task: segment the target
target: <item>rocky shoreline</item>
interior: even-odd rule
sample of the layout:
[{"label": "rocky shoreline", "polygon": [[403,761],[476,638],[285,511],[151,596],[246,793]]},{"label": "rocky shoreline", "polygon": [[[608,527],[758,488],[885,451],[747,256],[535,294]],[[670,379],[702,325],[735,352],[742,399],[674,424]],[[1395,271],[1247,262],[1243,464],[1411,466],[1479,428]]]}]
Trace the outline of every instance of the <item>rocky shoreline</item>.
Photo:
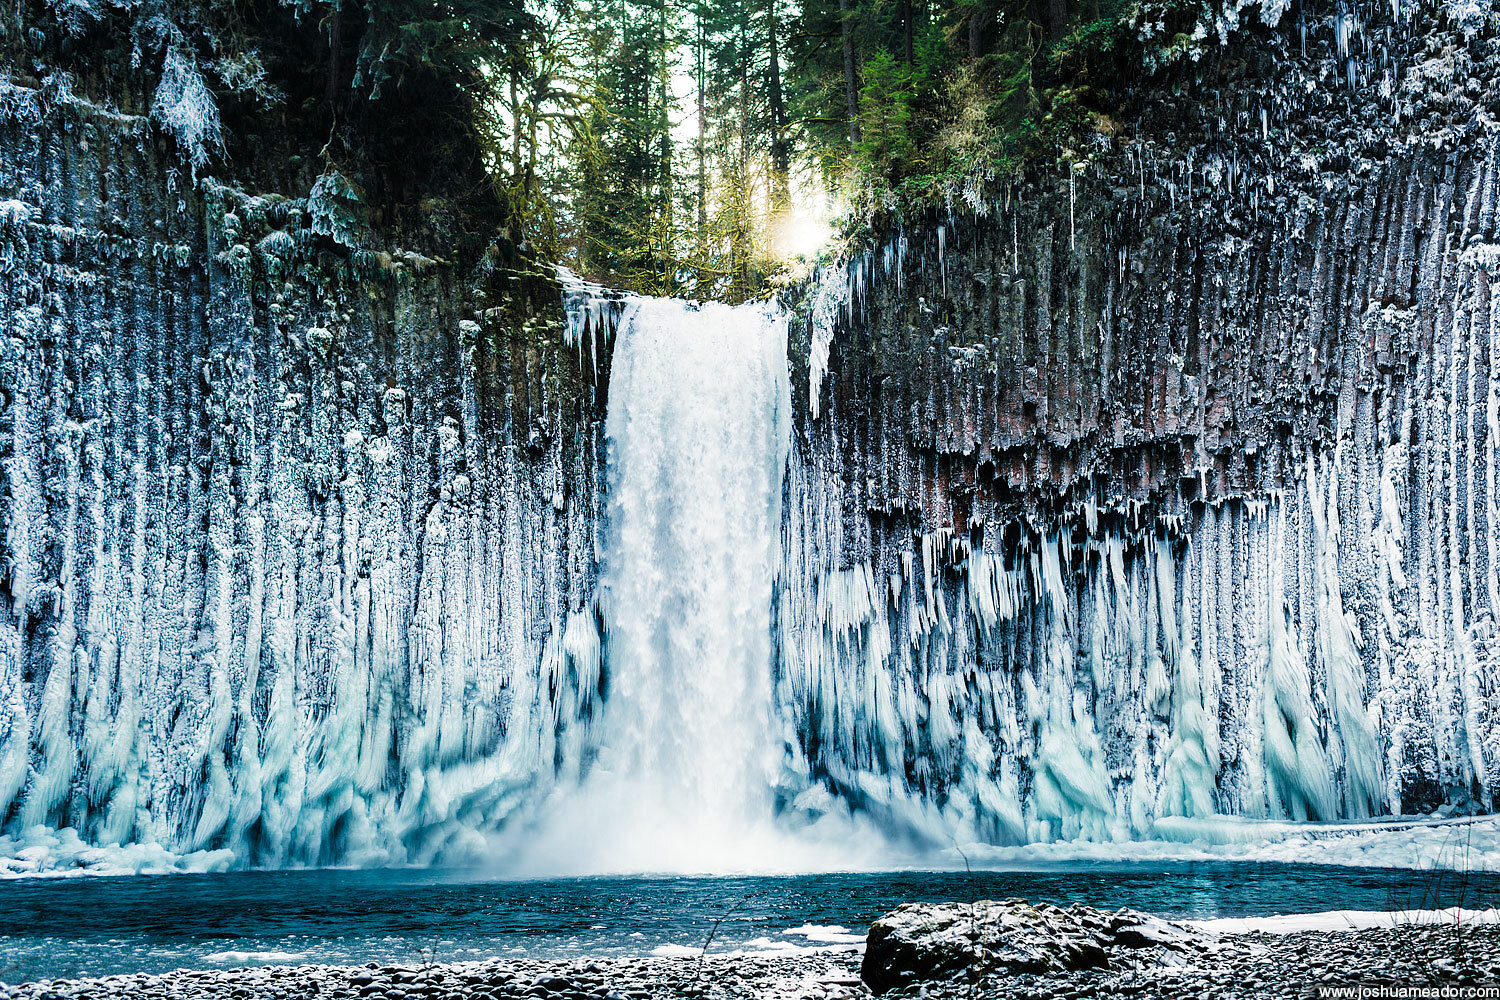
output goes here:
[{"label": "rocky shoreline", "polygon": [[[222,971],[190,971],[0,985],[0,1000],[89,1000],[130,996],[155,1000],[429,1000],[677,1000],[741,1000],[844,1000],[874,996],[861,978],[862,949],[849,947],[797,954],[556,961],[491,961],[407,966],[281,966]],[[1251,933],[1218,935],[1187,952],[1167,944],[1135,948],[1098,968],[1034,973],[971,968],[939,980],[907,983],[887,991],[884,997],[942,1000],[977,997],[1073,1000],[1094,997],[1316,997],[1318,986],[1500,983],[1500,927],[1457,924],[1281,934]]]}]

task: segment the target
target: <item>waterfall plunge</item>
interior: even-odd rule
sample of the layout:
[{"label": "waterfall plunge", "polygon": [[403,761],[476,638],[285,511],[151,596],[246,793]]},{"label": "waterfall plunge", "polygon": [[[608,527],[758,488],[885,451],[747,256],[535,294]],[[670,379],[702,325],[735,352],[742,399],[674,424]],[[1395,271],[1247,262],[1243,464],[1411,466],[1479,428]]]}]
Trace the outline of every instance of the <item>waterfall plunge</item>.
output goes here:
[{"label": "waterfall plunge", "polygon": [[772,730],[770,609],[779,549],[782,483],[787,454],[790,410],[785,319],[771,309],[648,299],[632,304],[616,343],[606,432],[609,444],[609,545],[604,562],[609,689],[603,743],[592,782],[621,790],[642,821],[692,834],[676,851],[711,846],[771,815],[770,791],[780,750]]},{"label": "waterfall plunge", "polygon": [[605,709],[595,732],[597,755],[580,784],[558,792],[524,851],[520,866],[538,872],[708,872],[787,870],[848,865],[850,844],[840,835],[837,850],[823,851],[817,834],[783,832],[774,818],[774,785],[783,767],[784,742],[773,706],[771,606],[780,550],[783,481],[789,448],[790,408],[785,318],[776,307],[698,304],[666,299],[632,299],[617,324],[606,432],[609,448],[608,543],[603,559],[606,677]]}]

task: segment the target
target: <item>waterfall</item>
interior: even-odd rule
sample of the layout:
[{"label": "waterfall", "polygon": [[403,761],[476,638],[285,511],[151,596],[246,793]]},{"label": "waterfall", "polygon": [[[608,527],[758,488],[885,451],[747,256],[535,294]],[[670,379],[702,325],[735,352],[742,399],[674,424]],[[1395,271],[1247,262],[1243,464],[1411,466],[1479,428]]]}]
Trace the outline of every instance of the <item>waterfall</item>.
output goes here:
[{"label": "waterfall", "polygon": [[560,791],[521,864],[548,870],[718,871],[773,867],[782,848],[774,821],[774,789],[784,750],[772,702],[772,588],[781,557],[782,492],[789,447],[790,407],[785,317],[776,306],[705,304],[644,297],[632,300],[617,323],[606,430],[609,460],[607,522],[600,603],[605,623],[605,703],[592,766],[578,786]]},{"label": "waterfall", "polygon": [[778,560],[782,480],[787,456],[789,408],[785,319],[772,310],[645,298],[628,311],[615,351],[611,403],[606,424],[610,469],[604,580],[610,693],[595,783],[610,792],[622,792],[638,815],[693,835],[684,844],[712,845],[733,829],[768,818],[778,747],[772,736],[770,611],[774,570]]},{"label": "waterfall", "polygon": [[[1217,153],[1148,141],[1100,159],[1062,188],[1006,191],[1004,199],[903,223],[786,294],[792,337],[777,310],[645,300],[564,277],[561,330],[526,273],[475,272],[388,246],[329,269],[316,199],[245,190],[207,176],[187,200],[136,117],[44,87],[5,90],[0,155],[16,181],[0,201],[0,471],[5,487],[0,629],[0,869],[429,864],[523,843],[537,869],[810,869],[827,865],[801,849],[825,830],[841,849],[828,865],[860,866],[845,831],[861,824],[928,846],[1186,838],[1244,841],[1286,821],[1494,809],[1500,782],[1500,313],[1495,297],[1500,150],[1478,125],[1439,148],[1382,131],[1390,150],[1342,181],[1337,159],[1262,155],[1294,119],[1324,121],[1326,93],[1309,77],[1247,100]],[[1388,80],[1427,65],[1425,32],[1389,53]],[[1055,236],[1077,189],[1077,251]],[[1482,65],[1454,50],[1452,95]],[[1400,91],[1388,105],[1405,122],[1421,93]]]},{"label": "waterfall", "polygon": [[785,319],[773,310],[646,299],[633,306],[616,347],[611,403],[606,426],[610,465],[607,539],[604,573],[610,694],[600,772],[639,784],[642,796],[684,822],[703,815],[742,822],[767,813],[776,760],[771,727],[771,606],[773,577],[779,556],[782,481],[787,459],[789,399]]}]

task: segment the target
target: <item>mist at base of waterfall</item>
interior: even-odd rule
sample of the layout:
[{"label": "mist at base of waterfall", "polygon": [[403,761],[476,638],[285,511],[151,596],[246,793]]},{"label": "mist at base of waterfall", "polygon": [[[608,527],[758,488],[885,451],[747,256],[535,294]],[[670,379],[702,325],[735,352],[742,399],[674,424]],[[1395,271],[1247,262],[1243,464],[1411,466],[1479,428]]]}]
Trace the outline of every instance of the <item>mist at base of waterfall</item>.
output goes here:
[{"label": "mist at base of waterfall", "polygon": [[811,821],[776,817],[770,812],[748,819],[742,815],[689,812],[678,803],[662,800],[654,783],[593,777],[581,789],[565,791],[543,805],[539,819],[493,839],[493,848],[482,869],[496,877],[513,878],[652,874],[697,876],[774,875],[889,870],[913,866],[948,868],[952,852],[896,842],[865,819],[839,811]]}]

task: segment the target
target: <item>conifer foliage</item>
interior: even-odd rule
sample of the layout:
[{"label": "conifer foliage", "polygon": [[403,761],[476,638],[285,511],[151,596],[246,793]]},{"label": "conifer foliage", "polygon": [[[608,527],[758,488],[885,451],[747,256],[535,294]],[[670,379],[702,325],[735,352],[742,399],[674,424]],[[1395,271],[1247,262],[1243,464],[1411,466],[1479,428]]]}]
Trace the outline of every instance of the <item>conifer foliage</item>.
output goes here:
[{"label": "conifer foliage", "polygon": [[[738,301],[758,295],[789,250],[781,236],[812,203],[830,199],[866,212],[929,202],[962,178],[1003,176],[1040,152],[1072,158],[1094,137],[1111,134],[1128,68],[1141,65],[1137,26],[1148,21],[1162,37],[1179,37],[1204,15],[1202,0],[140,0],[121,2],[22,0],[28,31],[0,37],[8,56],[102,77],[126,60],[143,78],[121,87],[122,94],[151,94],[147,112],[193,174],[268,172],[267,164],[286,163],[294,185],[340,177],[371,211],[391,215],[440,195],[466,212],[475,231],[496,227],[541,258],[559,261],[592,278],[641,291]],[[277,135],[255,131],[279,118]]]},{"label": "conifer foliage", "polygon": [[[962,177],[1003,177],[1037,155],[1073,157],[1091,138],[1112,133],[1129,66],[1139,66],[1142,53],[1133,26],[1147,16],[1171,29],[1191,27],[1206,9],[1195,0],[532,0],[534,15],[558,34],[577,34],[566,128],[542,141],[549,188],[534,199],[537,236],[551,253],[592,277],[644,291],[739,301],[758,294],[787,251],[777,237],[802,205],[828,197],[863,211],[929,202]],[[528,132],[531,152],[511,155],[511,173],[530,172],[537,146]],[[542,64],[528,53],[524,65]]]}]

